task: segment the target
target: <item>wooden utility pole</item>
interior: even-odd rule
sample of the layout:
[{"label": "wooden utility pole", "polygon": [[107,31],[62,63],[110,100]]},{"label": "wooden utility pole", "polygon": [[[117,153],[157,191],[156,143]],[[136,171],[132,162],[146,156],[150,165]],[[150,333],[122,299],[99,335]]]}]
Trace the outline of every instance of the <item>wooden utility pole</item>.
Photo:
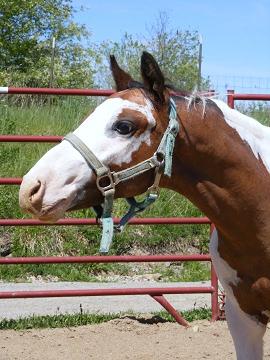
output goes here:
[{"label": "wooden utility pole", "polygon": [[201,75],[202,59],[202,37],[200,33],[199,35],[199,49],[198,66],[198,89],[200,92],[201,88]]},{"label": "wooden utility pole", "polygon": [[52,42],[52,47],[51,58],[50,75],[50,82],[49,87],[51,88],[53,87],[54,77],[54,66],[55,50],[55,38],[53,35]]}]

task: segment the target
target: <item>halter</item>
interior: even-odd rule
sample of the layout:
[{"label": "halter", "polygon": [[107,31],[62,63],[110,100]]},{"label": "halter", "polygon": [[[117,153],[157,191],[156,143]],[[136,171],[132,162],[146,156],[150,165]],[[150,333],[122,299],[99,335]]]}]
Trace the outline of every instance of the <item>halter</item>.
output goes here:
[{"label": "halter", "polygon": [[170,97],[169,104],[169,122],[158,147],[156,151],[151,158],[145,160],[131,167],[117,172],[113,172],[97,158],[95,154],[90,150],[82,140],[73,133],[67,134],[63,140],[67,140],[84,158],[88,165],[96,173],[96,183],[97,187],[104,197],[102,216],[102,236],[100,246],[100,253],[108,253],[113,237],[114,229],[114,225],[112,217],[112,213],[115,188],[119,183],[127,181],[136,177],[152,169],[155,169],[155,175],[153,184],[148,188],[146,197],[143,201],[137,202],[134,197],[126,199],[130,206],[129,210],[121,219],[119,224],[115,229],[121,231],[126,223],[136,214],[144,210],[158,198],[160,177],[164,174],[170,177],[172,169],[172,158],[174,149],[175,139],[179,131],[179,124],[177,120],[177,113],[175,101]]}]

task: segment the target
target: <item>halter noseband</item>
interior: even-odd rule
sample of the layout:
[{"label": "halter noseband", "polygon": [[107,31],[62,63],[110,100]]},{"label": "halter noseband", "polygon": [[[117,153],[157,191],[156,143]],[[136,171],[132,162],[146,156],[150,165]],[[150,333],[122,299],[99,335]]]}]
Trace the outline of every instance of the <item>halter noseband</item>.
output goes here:
[{"label": "halter noseband", "polygon": [[115,228],[121,231],[126,223],[137,213],[142,211],[155,201],[158,197],[159,185],[160,179],[163,173],[168,176],[171,176],[172,166],[172,161],[175,139],[179,131],[179,124],[177,120],[177,112],[174,100],[171,97],[169,103],[169,122],[158,147],[156,151],[151,158],[145,160],[131,167],[117,172],[113,172],[97,158],[95,154],[90,150],[82,140],[73,133],[67,134],[63,140],[67,140],[84,158],[88,165],[96,173],[96,183],[97,187],[104,197],[102,220],[102,236],[100,246],[100,252],[107,253],[112,241],[114,229],[112,214],[113,203],[116,185],[122,182],[127,181],[152,169],[155,169],[155,176],[153,184],[148,188],[146,197],[142,202],[137,202],[134,197],[126,199],[130,206],[129,210],[121,219],[119,225]]}]

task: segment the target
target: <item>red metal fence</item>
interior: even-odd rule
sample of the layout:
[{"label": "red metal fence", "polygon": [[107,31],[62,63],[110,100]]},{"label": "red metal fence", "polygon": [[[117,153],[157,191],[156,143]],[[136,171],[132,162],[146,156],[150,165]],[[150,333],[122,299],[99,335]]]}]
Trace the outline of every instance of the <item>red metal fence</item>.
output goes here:
[{"label": "red metal fence", "polygon": [[[71,296],[138,295],[149,295],[163,306],[176,320],[179,324],[186,325],[186,321],[181,316],[163,296],[165,294],[211,293],[212,302],[212,320],[218,319],[218,281],[212,265],[211,266],[211,286],[199,287],[192,287],[146,288],[112,289],[68,290],[32,291],[0,292],[0,298],[4,299],[11,298],[48,297]],[[168,255],[166,256],[106,256],[62,257],[22,258],[0,258],[0,265],[22,264],[60,263],[127,262],[145,262],[176,261],[211,261],[209,255],[179,256]],[[107,96],[113,94],[112,90],[73,89],[19,88],[9,88],[0,88],[0,93],[5,94],[32,94],[67,95],[96,96]],[[207,218],[152,218],[136,219],[130,220],[130,224],[135,224],[139,225],[148,224],[211,224]],[[61,141],[61,137],[57,136],[29,136],[7,135],[0,135],[0,142],[50,142],[54,143]],[[0,219],[0,226],[23,226],[48,225],[37,220],[27,219]],[[95,219],[62,219],[56,225],[92,225],[96,224]],[[19,185],[21,182],[21,178],[0,178],[0,185]],[[119,219],[115,219],[117,223]]]},{"label": "red metal fence", "polygon": [[233,91],[235,90],[228,90],[227,93],[227,101],[228,105],[232,108],[234,108],[235,99],[236,100],[257,101],[270,101],[270,94],[238,94]]},{"label": "red metal fence", "polygon": [[[178,294],[207,293],[211,293],[212,316],[212,320],[217,320],[219,316],[218,291],[218,280],[211,262],[211,286],[197,287],[138,288],[75,290],[24,291],[8,292],[0,292],[0,299],[15,298],[59,297],[74,296],[94,296],[117,295],[149,295],[158,302],[175,318],[177,322],[183,325],[188,325],[182,317],[164,297],[163,294]],[[210,255],[164,255],[162,256],[94,256],[72,257],[43,257],[21,258],[17,257],[5,258],[0,258],[0,265],[25,264],[74,263],[97,263],[120,262],[147,262],[178,261],[211,261]],[[56,95],[97,96],[107,96],[112,94],[113,90],[75,89],[31,88],[22,88],[0,87],[0,94],[33,94]],[[150,218],[136,219],[130,221],[130,225],[157,224],[211,224],[208,218]],[[0,135],[0,142],[47,142],[56,143],[60,141],[62,137],[56,136],[36,136]],[[23,226],[48,225],[37,220],[27,219],[0,219],[0,226]],[[234,104],[234,100],[246,99],[251,100],[270,100],[270,95],[251,95],[235,94],[231,91],[228,95],[228,103],[232,108]],[[76,219],[63,219],[58,221],[56,225],[92,225],[96,224],[95,219]],[[21,182],[21,178],[0,178],[0,185],[19,185]],[[120,219],[115,219],[117,223]]]},{"label": "red metal fence", "polygon": [[[218,316],[218,280],[211,262],[211,286],[185,287],[161,287],[139,288],[121,288],[77,290],[55,290],[33,291],[10,291],[0,292],[0,299],[56,297],[85,296],[132,295],[149,295],[169,312],[180,325],[187,326],[188,324],[178,311],[165,299],[164,294],[186,294],[207,293],[211,294],[212,316],[212,320],[217,320]],[[128,262],[151,262],[196,261],[211,261],[210,255],[155,255],[153,256],[99,256],[43,257],[0,258],[0,265],[25,264],[73,263],[111,263],[115,262],[119,263]]]}]

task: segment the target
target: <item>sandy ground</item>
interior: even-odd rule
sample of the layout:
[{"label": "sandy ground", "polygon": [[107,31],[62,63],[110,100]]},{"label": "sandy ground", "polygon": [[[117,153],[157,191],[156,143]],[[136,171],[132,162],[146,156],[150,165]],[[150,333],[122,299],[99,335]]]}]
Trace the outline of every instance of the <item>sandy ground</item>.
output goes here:
[{"label": "sandy ground", "polygon": [[[0,331],[0,360],[37,360],[60,360],[64,359],[75,360],[125,360],[129,359],[133,360],[173,360],[178,359],[199,360],[203,359],[226,360],[235,359],[233,344],[228,332],[226,322],[211,323],[207,321],[192,322],[192,328],[186,329],[176,324],[168,323],[146,323],[143,319],[139,321],[131,318],[115,319],[103,324],[64,329],[29,330],[21,331],[12,331],[6,330]],[[270,359],[270,329],[265,338],[265,359]]]}]

